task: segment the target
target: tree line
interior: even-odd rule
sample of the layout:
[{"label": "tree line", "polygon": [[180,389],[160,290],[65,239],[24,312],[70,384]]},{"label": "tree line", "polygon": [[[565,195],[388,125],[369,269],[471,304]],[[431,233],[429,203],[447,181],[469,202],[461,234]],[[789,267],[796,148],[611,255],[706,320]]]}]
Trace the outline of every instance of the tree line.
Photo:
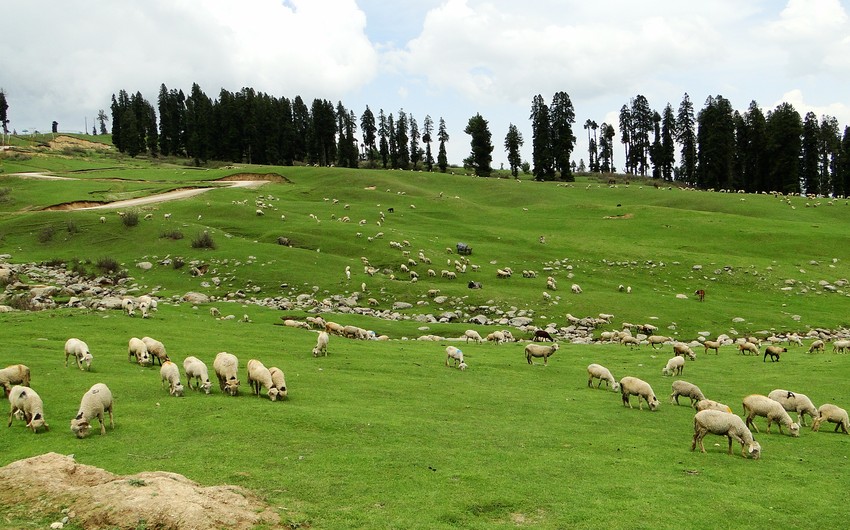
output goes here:
[{"label": "tree line", "polygon": [[[382,108],[376,116],[368,106],[358,119],[353,111],[324,99],[314,99],[309,107],[300,96],[278,98],[246,87],[235,93],[222,89],[215,100],[208,96],[194,83],[188,96],[161,84],[156,109],[138,92],[130,96],[124,89],[112,98],[112,138],[118,150],[133,156],[141,154],[191,157],[199,165],[211,160],[277,165],[307,164],[415,169],[447,171],[446,145],[449,138],[443,118],[436,125],[428,114],[420,127],[413,115],[401,110],[386,115]],[[802,118],[790,103],[782,103],[765,114],[755,101],[741,114],[722,96],[709,96],[697,114],[687,92],[676,111],[669,102],[661,112],[652,109],[645,96],[637,95],[621,107],[618,124],[624,172],[706,189],[846,195],[850,192],[850,126],[841,132],[836,118],[808,113]],[[615,125],[586,120],[584,125],[588,138],[588,166],[571,161],[576,139],[573,130],[575,111],[568,93],[560,91],[547,104],[542,95],[533,96],[531,108],[532,162],[521,160],[520,151],[525,142],[518,128],[511,122],[503,143],[512,175],[516,177],[520,170],[532,173],[536,180],[573,180],[574,171],[617,173]],[[470,136],[470,153],[463,163],[481,177],[492,175],[492,138],[487,121],[478,113],[470,119],[464,132]],[[436,160],[431,147],[434,141],[438,143]]]}]

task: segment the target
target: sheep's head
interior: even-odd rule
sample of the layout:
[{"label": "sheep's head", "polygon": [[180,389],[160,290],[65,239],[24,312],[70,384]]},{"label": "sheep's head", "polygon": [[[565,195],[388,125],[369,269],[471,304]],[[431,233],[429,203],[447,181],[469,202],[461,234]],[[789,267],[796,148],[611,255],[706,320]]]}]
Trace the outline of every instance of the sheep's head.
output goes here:
[{"label": "sheep's head", "polygon": [[649,406],[650,410],[654,412],[655,411],[657,410],[659,406],[659,402],[655,396],[652,396],[652,398],[649,402]]},{"label": "sheep's head", "polygon": [[208,378],[201,386],[201,388],[205,393],[206,394],[210,394],[211,384],[210,380]]},{"label": "sheep's head", "polygon": [[182,384],[178,381],[170,390],[170,394],[173,396],[178,397],[182,397],[184,393],[184,388]]},{"label": "sheep's head", "polygon": [[93,357],[89,352],[85,352],[82,356],[82,363],[85,367],[86,370],[90,370],[91,365],[93,358]]},{"label": "sheep's head", "polygon": [[798,423],[795,422],[791,424],[790,429],[791,435],[794,437],[799,437],[799,435],[800,427]]},{"label": "sheep's head", "polygon": [[277,388],[273,387],[268,390],[268,397],[269,397],[271,401],[276,401],[279,394],[279,392]]},{"label": "sheep's head", "polygon": [[85,437],[89,434],[90,430],[90,425],[88,421],[82,418],[82,412],[77,417],[71,420],[70,427],[71,431],[79,438],[81,439]]},{"label": "sheep's head", "polygon": [[225,382],[225,391],[228,395],[233,396],[238,396],[238,389],[240,382],[236,378],[231,378]]},{"label": "sheep's head", "polygon": [[31,429],[35,433],[39,428],[43,427],[47,430],[49,430],[49,426],[45,421],[43,415],[40,413],[35,413],[30,421],[26,426]]},{"label": "sheep's head", "polygon": [[616,391],[615,392],[620,390],[620,385],[619,383],[615,381],[612,385],[611,388],[612,391]]},{"label": "sheep's head", "polygon": [[752,459],[756,460],[760,458],[760,454],[761,448],[758,442],[754,440],[751,444],[748,445],[747,451],[749,455]]},{"label": "sheep's head", "polygon": [[468,366],[465,362],[460,362],[459,366],[458,364],[458,369],[462,370],[460,371],[465,371]]}]

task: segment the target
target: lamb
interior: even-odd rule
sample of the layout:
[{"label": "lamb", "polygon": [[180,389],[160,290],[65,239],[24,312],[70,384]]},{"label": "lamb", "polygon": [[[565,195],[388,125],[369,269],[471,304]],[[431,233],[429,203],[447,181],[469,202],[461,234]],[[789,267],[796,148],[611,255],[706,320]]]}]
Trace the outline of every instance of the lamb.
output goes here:
[{"label": "lamb", "polygon": [[477,331],[473,330],[466,330],[463,335],[467,343],[471,340],[478,342],[476,343],[481,343],[483,340],[481,336]]},{"label": "lamb", "polygon": [[189,388],[191,389],[193,379],[197,379],[197,383],[196,390],[203,390],[206,394],[210,394],[211,384],[208,374],[208,369],[205,363],[196,357],[192,356],[188,356],[183,362],[184,370]]},{"label": "lamb", "polygon": [[639,409],[642,410],[642,404],[641,399],[647,402],[650,411],[656,411],[660,404],[655,395],[650,385],[646,382],[636,377],[626,376],[619,381],[623,404],[631,409],[630,396],[634,395],[638,396]]},{"label": "lamb", "polygon": [[672,340],[668,337],[659,335],[649,335],[646,340],[650,344],[654,350],[658,344],[663,344]]},{"label": "lamb", "polygon": [[312,352],[314,357],[321,355],[327,356],[327,348],[329,341],[329,336],[327,332],[321,331],[318,335],[317,339],[317,343]]},{"label": "lamb", "polygon": [[706,410],[715,410],[727,413],[732,413],[732,410],[729,406],[710,399],[702,399],[696,403],[694,407],[697,411]]},{"label": "lamb", "polygon": [[709,349],[713,349],[717,355],[718,353],[719,355],[719,349],[721,345],[722,344],[718,341],[713,341],[707,340],[703,342],[703,344],[705,349],[705,353],[707,354]]},{"label": "lamb", "polygon": [[795,411],[797,414],[797,421],[801,426],[806,426],[805,415],[808,414],[813,419],[818,418],[818,410],[806,395],[782,389],[775,389],[768,394],[768,398],[780,403],[786,411],[790,412]]},{"label": "lamb", "polygon": [[134,361],[143,366],[151,366],[152,361],[146,345],[141,339],[134,337],[129,340],[128,347],[128,361]]},{"label": "lamb", "polygon": [[11,390],[14,385],[30,386],[30,370],[26,365],[20,364],[7,366],[0,371],[0,385],[2,385],[4,392],[3,396],[5,397]]},{"label": "lamb", "polygon": [[109,413],[110,425],[114,431],[113,398],[110,390],[104,383],[96,383],[83,396],[79,410],[76,416],[71,420],[70,425],[71,431],[79,438],[83,438],[87,436],[91,427],[90,422],[95,418],[99,419],[101,430],[101,435],[105,435],[106,431],[104,423],[104,413]]},{"label": "lamb", "polygon": [[86,370],[90,370],[91,363],[93,358],[86,343],[79,339],[75,338],[71,338],[66,341],[64,348],[65,354],[65,367],[68,367],[68,358],[73,355],[80,370],[84,369],[83,364]]},{"label": "lamb", "polygon": [[756,432],[759,432],[752,419],[756,416],[767,417],[767,423],[768,433],[770,433],[770,427],[773,422],[777,422],[779,426],[779,430],[781,435],[783,425],[789,428],[791,436],[795,437],[799,437],[799,424],[792,422],[791,418],[782,405],[766,396],[754,394],[745,397],[743,400],[743,406],[747,415],[746,420],[746,426],[755,428]]},{"label": "lamb", "polygon": [[9,428],[12,424],[13,418],[17,412],[23,413],[23,418],[26,423],[26,427],[37,433],[40,427],[44,427],[45,431],[50,429],[44,418],[43,403],[39,395],[32,389],[24,386],[16,385],[9,392],[10,411],[8,424]]},{"label": "lamb", "polygon": [[162,342],[159,341],[150,337],[144,337],[141,339],[147,347],[148,354],[150,355],[151,363],[154,364],[158,360],[161,366],[164,361],[171,361]]},{"label": "lamb", "polygon": [[571,291],[575,294],[579,294],[583,292],[581,287],[577,284],[572,284],[571,289]]},{"label": "lamb", "polygon": [[738,343],[738,348],[740,353],[746,355],[751,353],[757,356],[760,352],[758,347],[755,343],[748,341]]},{"label": "lamb", "polygon": [[814,341],[813,341],[808,350],[807,349],[807,353],[814,353],[812,352],[818,351],[823,352],[824,350],[824,341],[819,339]]},{"label": "lamb", "polygon": [[525,348],[525,352],[528,364],[533,364],[532,357],[543,357],[544,361],[544,365],[548,365],[548,357],[554,354],[559,348],[558,343],[555,343],[550,346],[546,346],[535,344],[528,344]]},{"label": "lamb", "polygon": [[125,313],[129,316],[134,316],[135,312],[135,302],[130,298],[123,298],[121,304],[122,308]]},{"label": "lamb", "polygon": [[847,350],[850,349],[850,340],[838,340],[833,343],[833,353],[846,353]]},{"label": "lamb", "polygon": [[452,346],[447,346],[445,352],[446,350],[447,356],[445,362],[445,366],[449,366],[449,360],[452,359],[456,367],[464,363],[463,352],[459,348]]},{"label": "lamb", "polygon": [[606,386],[612,391],[619,391],[620,387],[619,383],[614,378],[610,371],[602,365],[593,363],[587,366],[588,380],[588,387],[592,388],[593,387],[592,383],[593,379],[599,379],[596,388],[598,389],[603,381],[606,381]]},{"label": "lamb", "polygon": [[183,386],[180,381],[180,375],[179,370],[176,364],[170,361],[165,361],[161,366],[160,374],[161,376],[161,384],[168,383],[169,387],[169,395],[176,397],[182,397],[184,390]]},{"label": "lamb", "polygon": [[217,376],[221,390],[232,396],[238,396],[238,388],[240,383],[237,376],[238,368],[238,360],[235,355],[225,352],[219,352],[214,361],[214,370]]},{"label": "lamb", "polygon": [[818,432],[822,422],[825,421],[836,424],[835,432],[841,429],[844,434],[850,434],[847,429],[850,429],[850,421],[846,410],[835,405],[827,403],[818,408],[818,417],[813,421],[812,428],[814,432]]},{"label": "lamb", "polygon": [[692,442],[692,452],[698,444],[702,453],[706,452],[703,443],[703,438],[709,433],[728,437],[728,454],[731,455],[733,439],[738,441],[741,445],[741,453],[744,458],[748,453],[754,460],[760,458],[760,444],[754,440],[752,433],[741,418],[736,415],[715,410],[701,410],[694,415],[694,436]]},{"label": "lamb", "polygon": [[157,311],[157,301],[148,295],[144,295],[139,297],[137,301],[138,307],[141,313],[143,318],[148,318],[151,311]]},{"label": "lamb", "polygon": [[278,394],[278,390],[274,385],[270,371],[258,359],[250,359],[247,364],[247,375],[249,384],[255,394],[259,397],[261,388],[263,387],[267,388],[267,395],[271,401],[276,401]]},{"label": "lamb", "polygon": [[272,379],[272,383],[274,387],[278,392],[277,397],[282,400],[287,397],[287,389],[284,374],[279,368],[275,367],[270,367],[269,370]]},{"label": "lamb", "polygon": [[676,404],[679,405],[678,398],[680,396],[684,396],[690,398],[692,408],[697,403],[705,399],[705,397],[699,388],[691,383],[683,380],[677,380],[672,383],[672,392],[670,397],[671,403],[675,400]]},{"label": "lamb", "polygon": [[696,360],[696,355],[691,348],[687,344],[679,342],[673,343],[673,350],[675,355],[684,357],[686,354],[690,360]]},{"label": "lamb", "polygon": [[766,362],[766,357],[770,356],[773,363],[779,361],[781,353],[787,352],[787,348],[775,345],[767,345],[764,355],[763,362]]},{"label": "lamb", "polygon": [[685,359],[678,355],[670,359],[669,359],[666,365],[662,370],[662,375],[667,375],[671,376],[675,374],[680,375],[682,374],[685,363]]}]

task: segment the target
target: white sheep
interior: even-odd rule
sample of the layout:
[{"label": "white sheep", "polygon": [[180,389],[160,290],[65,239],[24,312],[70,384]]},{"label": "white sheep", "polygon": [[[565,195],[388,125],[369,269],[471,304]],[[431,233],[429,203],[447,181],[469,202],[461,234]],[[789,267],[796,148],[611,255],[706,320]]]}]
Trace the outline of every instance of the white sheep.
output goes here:
[{"label": "white sheep", "polygon": [[219,309],[215,307],[210,307],[209,311],[211,316],[215,318],[220,318],[221,314]]},{"label": "white sheep", "polygon": [[758,345],[749,341],[746,341],[738,343],[738,349],[741,354],[747,355],[751,353],[755,355],[759,355],[760,353]]},{"label": "white sheep", "polygon": [[462,350],[454,346],[447,346],[445,351],[447,355],[445,362],[445,366],[449,366],[449,360],[451,359],[455,365],[455,366],[459,367],[459,364],[464,364],[464,359]]},{"label": "white sheep", "polygon": [[210,394],[211,384],[208,374],[208,369],[205,363],[196,357],[192,356],[189,356],[184,359],[183,364],[184,370],[189,388],[193,388],[192,383],[193,379],[197,379],[197,383],[196,390],[203,390],[206,394]]},{"label": "white sheep", "polygon": [[697,411],[706,410],[715,410],[728,413],[732,413],[732,409],[727,405],[713,400],[707,399],[702,399],[695,404],[694,407]]},{"label": "white sheep", "polygon": [[782,434],[782,425],[788,427],[791,435],[795,437],[799,436],[799,425],[793,422],[790,416],[780,403],[765,396],[756,394],[746,396],[743,400],[743,405],[746,415],[746,426],[754,428],[759,432],[753,421],[753,417],[760,416],[767,418],[767,432],[770,433],[770,427],[773,422],[778,422],[780,434]]},{"label": "white sheep", "polygon": [[106,222],[106,217],[104,216],[100,216],[99,220],[101,224],[107,223]]},{"label": "white sheep", "polygon": [[624,345],[628,345],[631,349],[634,346],[640,347],[640,340],[636,337],[630,335],[621,336],[620,342]]},{"label": "white sheep", "polygon": [[458,366],[457,368],[462,371],[464,371],[466,370],[468,366],[465,362],[461,362]]},{"label": "white sheep", "polygon": [[270,367],[269,370],[272,379],[272,383],[274,387],[278,392],[277,397],[282,400],[287,397],[287,388],[283,371],[276,367]]},{"label": "white sheep", "polygon": [[4,392],[4,397],[9,393],[14,385],[30,386],[30,369],[26,365],[20,364],[16,364],[5,367],[0,372],[0,385],[2,385]]},{"label": "white sheep", "polygon": [[544,361],[544,365],[548,365],[548,357],[552,356],[559,348],[558,342],[549,346],[545,346],[538,344],[529,344],[524,348],[528,364],[533,364],[532,359],[534,357],[543,357]]},{"label": "white sheep", "polygon": [[651,387],[647,382],[635,377],[630,376],[626,376],[619,381],[623,404],[631,409],[630,396],[634,395],[638,396],[639,409],[642,410],[642,399],[647,402],[650,411],[656,411],[660,404],[655,395]]},{"label": "white sheep", "polygon": [[182,397],[184,390],[182,383],[180,381],[180,375],[179,370],[176,364],[170,361],[165,361],[161,366],[160,374],[161,376],[161,384],[168,383],[170,395],[176,397]]},{"label": "white sheep", "polygon": [[818,351],[823,352],[824,350],[824,341],[819,339],[814,341],[813,341],[808,350],[807,349],[807,353],[814,353],[812,352]]},{"label": "white sheep", "polygon": [[769,398],[780,403],[787,412],[797,412],[797,423],[806,427],[805,416],[807,413],[813,420],[818,417],[818,410],[810,399],[804,394],[794,392],[782,389],[774,389],[768,395]]},{"label": "white sheep", "polygon": [[583,292],[581,287],[577,284],[572,284],[571,289],[571,291],[575,294],[579,294]]},{"label": "white sheep", "polygon": [[498,345],[506,341],[506,338],[503,332],[498,330],[488,334],[485,339],[490,342],[494,342]]},{"label": "white sheep", "polygon": [[65,367],[68,367],[68,359],[70,356],[74,357],[80,370],[84,369],[83,364],[86,370],[90,370],[90,368],[93,358],[86,343],[79,339],[75,338],[71,338],[66,341],[64,348],[65,354]]},{"label": "white sheep", "polygon": [[717,355],[718,353],[719,355],[719,349],[722,345],[719,341],[715,341],[707,340],[703,342],[703,345],[705,349],[705,353],[707,354],[709,349],[713,349]]},{"label": "white sheep", "polygon": [[593,363],[587,366],[588,380],[588,387],[593,388],[593,384],[592,383],[593,379],[599,379],[596,388],[600,388],[602,382],[605,381],[608,388],[612,391],[618,391],[620,387],[619,383],[614,378],[610,371],[603,366],[595,363]]},{"label": "white sheep", "polygon": [[475,330],[465,330],[463,336],[468,344],[469,340],[475,340],[477,343],[481,343],[483,340],[480,334]]},{"label": "white sheep", "polygon": [[646,340],[652,347],[654,350],[656,347],[656,345],[663,344],[672,340],[670,337],[658,335],[649,335]]},{"label": "white sheep", "polygon": [[128,360],[135,362],[143,366],[149,366],[152,364],[152,360],[147,348],[147,346],[140,338],[132,337],[128,343]]},{"label": "white sheep", "polygon": [[744,458],[748,454],[754,459],[759,459],[761,450],[760,444],[754,440],[752,433],[741,418],[734,414],[713,410],[701,410],[694,415],[694,436],[692,442],[692,452],[698,444],[702,452],[706,453],[702,439],[709,433],[728,437],[728,454],[731,455],[733,439],[741,444],[741,453]]},{"label": "white sheep", "polygon": [[121,303],[122,309],[128,316],[134,316],[135,312],[135,302],[130,298],[123,298]]},{"label": "white sheep", "polygon": [[88,435],[91,426],[90,423],[95,417],[99,420],[101,429],[101,435],[105,435],[106,431],[104,423],[104,414],[109,413],[110,425],[114,431],[113,402],[113,398],[110,390],[104,383],[96,383],[83,396],[79,410],[76,416],[71,420],[70,427],[72,432],[79,438],[83,438]]},{"label": "white sheep", "polygon": [[141,313],[143,318],[148,318],[151,312],[157,310],[157,301],[148,295],[144,295],[139,297],[137,301],[137,305]]},{"label": "white sheep", "polygon": [[317,339],[317,343],[312,352],[314,357],[321,355],[327,356],[327,348],[329,341],[329,334],[325,331],[321,331],[318,335]]},{"label": "white sheep", "polygon": [[662,370],[662,375],[668,376],[677,375],[682,375],[685,363],[685,359],[678,355],[674,357],[669,359],[666,365]]},{"label": "white sheep", "polygon": [[145,344],[153,365],[158,360],[161,366],[164,361],[171,361],[162,342],[147,336],[141,339]]},{"label": "white sheep", "polygon": [[676,356],[687,356],[691,360],[696,360],[696,355],[690,347],[689,345],[681,342],[675,342],[673,345],[673,351]]},{"label": "white sheep", "polygon": [[671,403],[675,402],[678,406],[678,396],[684,396],[690,398],[691,402],[691,406],[695,406],[695,404],[705,399],[705,397],[699,388],[693,384],[683,380],[677,380],[672,383],[672,392],[670,397]]},{"label": "white sheep", "polygon": [[267,395],[271,401],[276,401],[278,394],[278,390],[274,385],[270,371],[265,366],[262,362],[256,359],[250,359],[247,364],[247,374],[248,382],[251,387],[253,392],[259,397],[261,388],[264,387],[267,389]]},{"label": "white sheep", "polygon": [[235,355],[225,352],[219,352],[216,357],[213,364],[214,370],[217,376],[221,390],[229,395],[234,396],[238,396],[238,388],[240,383],[238,379],[238,360]]},{"label": "white sheep", "polygon": [[31,429],[36,434],[41,426],[46,430],[49,430],[49,426],[45,420],[42,400],[35,390],[24,386],[16,385],[11,388],[9,394],[10,410],[8,426],[11,426],[14,416],[18,413],[22,414],[27,428]]},{"label": "white sheep", "polygon": [[821,405],[818,410],[818,417],[813,421],[812,428],[814,432],[818,432],[822,422],[825,421],[836,424],[835,432],[841,429],[844,434],[850,434],[847,429],[850,429],[850,419],[846,410],[833,404],[828,403]]},{"label": "white sheep", "polygon": [[850,340],[838,340],[833,343],[833,353],[846,353],[847,350],[850,349]]}]

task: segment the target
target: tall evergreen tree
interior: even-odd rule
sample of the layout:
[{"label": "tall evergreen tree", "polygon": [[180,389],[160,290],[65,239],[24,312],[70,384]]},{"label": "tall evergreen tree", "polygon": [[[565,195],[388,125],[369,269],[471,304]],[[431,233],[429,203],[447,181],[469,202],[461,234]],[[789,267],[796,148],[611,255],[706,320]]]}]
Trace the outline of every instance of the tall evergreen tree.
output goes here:
[{"label": "tall evergreen tree", "polygon": [[532,122],[532,172],[535,179],[540,181],[553,180],[555,173],[550,116],[549,109],[542,96],[538,94],[533,98],[530,118]]},{"label": "tall evergreen tree", "polygon": [[587,131],[588,151],[588,157],[590,167],[592,168],[594,164],[594,152],[593,150],[591,133],[593,121],[589,118],[584,122],[583,128]]},{"label": "tall evergreen tree", "polygon": [[108,118],[104,110],[100,109],[98,112],[96,120],[97,120],[100,135],[105,135],[109,133],[106,126],[106,122]]},{"label": "tall evergreen tree", "polygon": [[336,115],[333,104],[327,100],[314,99],[311,109],[312,125],[312,147],[311,160],[320,165],[326,166],[333,162],[336,158],[336,137],[337,133],[336,124]]},{"label": "tall evergreen tree", "polygon": [[729,101],[719,95],[715,97],[708,96],[705,106],[698,115],[698,132],[697,137],[698,149],[697,186],[704,189],[734,189],[732,178],[734,151],[735,147],[733,110]]},{"label": "tall evergreen tree", "polygon": [[190,94],[186,100],[186,127],[187,133],[186,148],[187,156],[193,158],[197,166],[209,159],[212,142],[213,107],[212,102],[201,89],[197,83],[193,83]]},{"label": "tall evergreen tree", "polygon": [[382,168],[387,169],[389,162],[389,129],[386,117],[382,108],[379,113],[379,122],[378,133],[380,140],[380,155],[382,163]]},{"label": "tall evergreen tree", "polygon": [[554,162],[554,167],[560,174],[562,180],[573,181],[570,164],[570,159],[576,140],[572,130],[572,125],[575,121],[575,112],[569,96],[566,92],[560,91],[555,93],[550,109],[552,151]]},{"label": "tall evergreen tree", "polygon": [[793,194],[800,193],[801,187],[799,168],[799,157],[801,153],[802,119],[791,103],[783,102],[767,115],[766,124],[766,154],[769,161],[768,178],[768,186],[770,190]]},{"label": "tall evergreen tree", "polygon": [[662,175],[663,155],[662,145],[661,116],[657,111],[653,113],[653,140],[649,152],[652,169],[652,177],[655,179],[661,179]]},{"label": "tall evergreen tree", "polygon": [[398,154],[398,160],[397,167],[404,169],[409,169],[410,163],[409,136],[408,135],[408,121],[406,113],[402,110],[399,111],[396,123],[396,143]]},{"label": "tall evergreen tree", "polygon": [[362,115],[360,125],[363,136],[363,148],[365,152],[366,158],[369,162],[371,167],[374,165],[378,157],[378,152],[376,146],[376,138],[377,128],[374,115],[367,104],[366,109]]},{"label": "tall evergreen tree", "polygon": [[514,124],[510,123],[507,134],[504,141],[504,146],[507,156],[511,173],[514,178],[518,178],[518,173],[522,162],[521,160],[520,149],[524,142],[521,132],[518,129]]},{"label": "tall evergreen tree", "polygon": [[834,197],[843,194],[843,186],[839,180],[838,175],[838,166],[840,158],[840,149],[841,139],[838,122],[836,118],[832,116],[824,115],[821,120],[820,129],[820,145],[819,149],[820,159],[820,188],[824,194],[832,193]]},{"label": "tall evergreen tree", "polygon": [[356,119],[352,112],[347,111],[343,106],[340,100],[337,105],[338,134],[337,163],[340,167],[358,168],[358,151],[355,138],[356,128]]},{"label": "tall evergreen tree", "polygon": [[616,134],[614,126],[603,122],[600,128],[599,155],[600,163],[600,171],[604,173],[614,172],[613,152],[614,148],[614,139]]},{"label": "tall evergreen tree", "polygon": [[654,128],[653,112],[645,96],[638,95],[631,100],[630,119],[631,128],[630,135],[631,143],[629,151],[631,159],[631,166],[634,172],[643,176],[647,175],[649,167],[649,156],[651,148],[650,133]]},{"label": "tall evergreen tree", "polygon": [[850,196],[850,126],[845,126],[839,149],[839,158],[837,174],[835,179],[836,185],[836,195],[846,197]]},{"label": "tall evergreen tree", "polygon": [[9,106],[7,100],[5,92],[0,88],[0,129],[3,135],[2,141],[5,142],[5,137],[9,134],[8,125],[9,121],[8,116],[8,110]]},{"label": "tall evergreen tree", "polygon": [[417,169],[422,157],[422,153],[419,145],[420,135],[417,123],[413,115],[410,115],[410,155],[411,169]]},{"label": "tall evergreen tree", "polygon": [[621,142],[624,147],[624,171],[628,174],[634,173],[634,168],[632,167],[633,159],[630,152],[632,140],[631,138],[632,128],[632,124],[631,109],[626,105],[622,105],[619,115],[619,126],[621,137]]},{"label": "tall evergreen tree", "polygon": [[681,159],[682,179],[686,183],[692,185],[696,184],[697,149],[696,132],[696,123],[693,105],[687,93],[685,93],[678,109],[676,125],[676,139],[681,147]]},{"label": "tall evergreen tree", "polygon": [[390,167],[393,169],[399,169],[399,154],[398,143],[395,120],[392,113],[390,113],[387,119],[388,142],[389,146],[389,157]]},{"label": "tall evergreen tree", "polygon": [[433,122],[430,115],[426,115],[423,124],[423,129],[422,140],[425,145],[425,158],[424,160],[427,171],[432,171],[434,163],[431,147],[433,128]]},{"label": "tall evergreen tree", "polygon": [[292,102],[293,126],[293,159],[304,163],[308,161],[308,141],[311,135],[311,118],[309,109],[299,95],[296,95]]},{"label": "tall evergreen tree", "polygon": [[819,174],[819,162],[820,132],[818,119],[814,112],[809,111],[805,116],[803,122],[803,129],[801,142],[800,173],[806,194],[819,194],[825,192],[821,188]]},{"label": "tall evergreen tree", "polygon": [[673,181],[675,162],[675,146],[676,118],[672,106],[669,102],[665,107],[661,119],[661,140],[659,161],[661,168],[661,178],[666,181]]},{"label": "tall evergreen tree", "polygon": [[444,119],[441,117],[439,121],[438,132],[438,139],[439,145],[437,163],[441,172],[446,173],[448,165],[446,146],[446,143],[449,141],[450,137],[448,133]]},{"label": "tall evergreen tree", "polygon": [[766,154],[767,149],[766,130],[766,119],[763,112],[755,101],[751,101],[747,111],[742,115],[743,121],[743,128],[736,133],[738,140],[738,157],[742,159],[739,163],[741,170],[743,189],[752,192],[765,192],[772,191],[768,183],[768,160]]},{"label": "tall evergreen tree", "polygon": [[471,154],[464,161],[465,166],[472,168],[477,176],[483,177],[487,177],[491,176],[492,170],[491,166],[493,146],[491,142],[491,134],[488,127],[488,122],[479,114],[470,118],[464,132],[470,135],[471,139]]}]

